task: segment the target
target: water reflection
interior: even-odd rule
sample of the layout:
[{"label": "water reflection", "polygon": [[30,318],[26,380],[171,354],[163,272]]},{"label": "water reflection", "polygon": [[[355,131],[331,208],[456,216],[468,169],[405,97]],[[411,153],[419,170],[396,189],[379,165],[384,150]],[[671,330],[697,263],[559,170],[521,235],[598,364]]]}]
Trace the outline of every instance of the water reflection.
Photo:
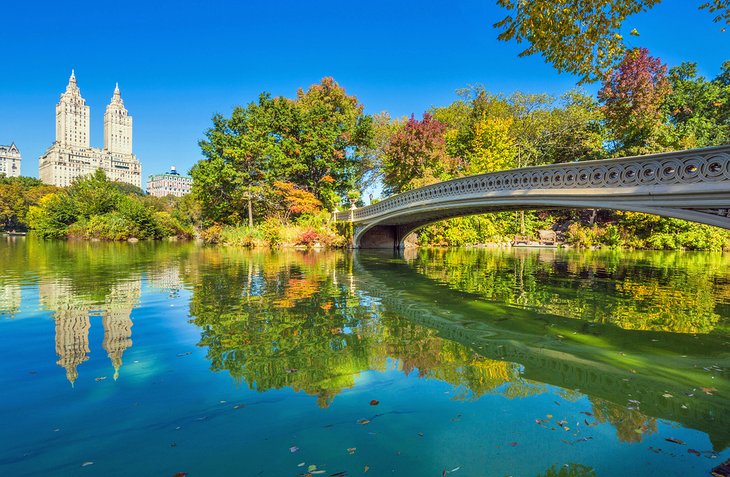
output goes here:
[{"label": "water reflection", "polygon": [[[205,349],[212,371],[228,373],[236,383],[261,391],[288,388],[314,396],[324,409],[345,389],[353,388],[365,371],[397,370],[408,376],[450,383],[458,399],[476,399],[490,393],[513,399],[544,393],[552,385],[568,400],[587,396],[593,409],[585,415],[585,427],[609,422],[622,442],[638,442],[657,432],[657,420],[665,419],[707,432],[716,450],[730,445],[730,404],[723,396],[730,396],[728,304],[730,300],[729,256],[707,254],[597,253],[567,254],[554,251],[420,251],[404,259],[385,255],[287,252],[271,253],[167,244],[107,244],[27,242],[0,249],[3,270],[0,314],[12,320],[21,308],[21,285],[37,287],[39,308],[53,312],[57,360],[72,384],[79,378],[79,366],[89,358],[92,317],[102,316],[103,347],[118,376],[125,352],[131,347],[134,309],[155,293],[176,298],[183,289],[189,294],[189,319],[200,331],[199,346]],[[558,468],[545,475],[563,475]],[[553,420],[540,425],[561,426]]]}]

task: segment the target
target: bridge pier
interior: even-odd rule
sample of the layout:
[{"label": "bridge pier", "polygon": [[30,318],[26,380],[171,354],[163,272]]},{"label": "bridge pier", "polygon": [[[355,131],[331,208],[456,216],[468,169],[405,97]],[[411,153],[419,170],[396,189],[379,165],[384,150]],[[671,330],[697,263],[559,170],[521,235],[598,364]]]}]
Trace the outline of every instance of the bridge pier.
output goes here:
[{"label": "bridge pier", "polygon": [[401,227],[396,225],[377,225],[361,232],[356,230],[353,240],[353,244],[354,248],[372,249],[387,249],[396,250],[401,248],[402,238],[399,233]]}]

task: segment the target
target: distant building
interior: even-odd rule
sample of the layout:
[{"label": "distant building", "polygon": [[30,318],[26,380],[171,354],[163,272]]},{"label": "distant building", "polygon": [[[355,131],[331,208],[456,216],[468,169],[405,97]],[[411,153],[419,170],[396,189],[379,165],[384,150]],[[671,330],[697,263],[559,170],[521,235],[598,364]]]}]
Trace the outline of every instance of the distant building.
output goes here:
[{"label": "distant building", "polygon": [[150,175],[147,184],[147,191],[150,195],[158,197],[163,197],[168,195],[172,195],[177,197],[181,197],[191,192],[193,179],[190,177],[181,175],[176,171],[176,167],[172,165],[170,172],[161,174]]},{"label": "distant building", "polygon": [[76,178],[94,173],[98,169],[102,169],[110,180],[124,182],[141,188],[141,165],[132,151],[132,118],[125,108],[117,85],[104,115],[104,149],[90,148],[90,115],[89,108],[81,96],[73,70],[66,89],[56,107],[56,139],[52,146],[39,158],[39,175],[42,182],[62,187],[69,186]]},{"label": "distant building", "polygon": [[4,174],[8,177],[16,177],[20,176],[21,154],[15,143],[12,143],[8,146],[0,145],[0,174]]}]

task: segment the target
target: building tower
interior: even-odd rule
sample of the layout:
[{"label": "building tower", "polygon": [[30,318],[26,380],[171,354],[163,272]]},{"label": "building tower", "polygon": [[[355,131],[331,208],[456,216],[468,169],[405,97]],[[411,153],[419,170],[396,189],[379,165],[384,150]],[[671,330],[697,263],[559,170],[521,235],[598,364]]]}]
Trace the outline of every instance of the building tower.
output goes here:
[{"label": "building tower", "polygon": [[132,119],[124,105],[117,82],[110,104],[107,107],[104,116],[104,149],[108,152],[128,155],[132,155]]},{"label": "building tower", "polygon": [[56,107],[56,142],[65,147],[90,148],[90,110],[81,96],[73,69],[65,92],[61,94],[60,100]]}]

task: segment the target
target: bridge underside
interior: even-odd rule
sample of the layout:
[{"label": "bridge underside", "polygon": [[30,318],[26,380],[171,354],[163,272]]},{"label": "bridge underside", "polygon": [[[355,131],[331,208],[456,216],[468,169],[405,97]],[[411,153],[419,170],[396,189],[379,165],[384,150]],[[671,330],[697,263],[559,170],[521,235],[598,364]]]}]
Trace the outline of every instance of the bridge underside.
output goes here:
[{"label": "bridge underside", "polygon": [[583,197],[578,202],[572,198],[543,198],[537,201],[530,198],[513,197],[507,198],[480,197],[443,202],[436,204],[415,204],[405,210],[396,211],[365,223],[355,223],[353,247],[372,249],[394,249],[403,248],[405,239],[408,235],[421,227],[444,219],[497,212],[524,210],[586,209],[610,209],[639,212],[667,217],[671,217],[730,229],[730,191],[724,191],[716,196],[676,195],[661,201],[654,197],[649,197],[644,201],[628,200],[622,201],[615,197]]}]

